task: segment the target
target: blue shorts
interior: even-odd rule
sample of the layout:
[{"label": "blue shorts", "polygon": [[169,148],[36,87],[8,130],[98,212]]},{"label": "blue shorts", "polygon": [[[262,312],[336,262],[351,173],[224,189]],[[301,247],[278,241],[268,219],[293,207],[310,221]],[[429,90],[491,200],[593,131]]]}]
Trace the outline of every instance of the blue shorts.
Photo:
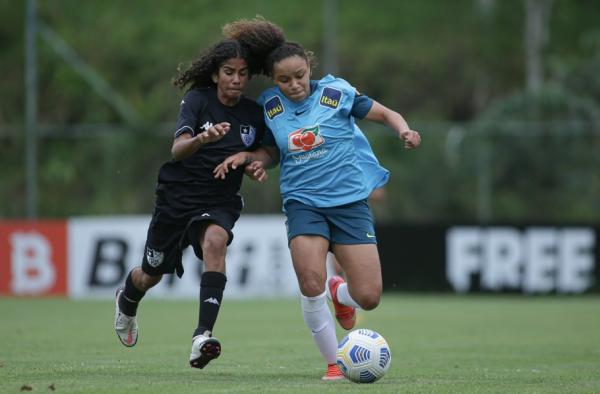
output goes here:
[{"label": "blue shorts", "polygon": [[288,242],[297,235],[321,235],[332,243],[343,244],[377,244],[372,217],[367,201],[364,200],[336,207],[318,208],[310,206],[295,200],[288,200],[284,206],[287,218],[286,222]]}]

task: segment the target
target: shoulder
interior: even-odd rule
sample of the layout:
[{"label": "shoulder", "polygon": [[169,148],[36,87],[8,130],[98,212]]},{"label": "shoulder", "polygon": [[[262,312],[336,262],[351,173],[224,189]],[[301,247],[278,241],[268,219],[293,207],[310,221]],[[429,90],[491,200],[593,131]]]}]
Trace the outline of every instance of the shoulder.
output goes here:
[{"label": "shoulder", "polygon": [[354,89],[352,85],[347,81],[345,79],[334,76],[330,74],[317,81],[318,85],[321,86],[325,86],[336,87],[346,89]]},{"label": "shoulder", "polygon": [[273,121],[277,116],[282,115],[285,111],[286,106],[292,105],[280,95],[278,89],[274,88],[271,88],[264,91],[259,97],[258,101],[262,108],[269,121]]},{"label": "shoulder", "polygon": [[261,111],[262,106],[257,103],[257,101],[251,99],[244,96],[243,96],[240,101],[240,105],[250,110]]},{"label": "shoulder", "polygon": [[194,88],[190,89],[185,93],[185,97],[207,97],[211,96],[212,93],[214,93],[214,89],[208,87],[204,87],[202,88]]},{"label": "shoulder", "polygon": [[182,104],[198,105],[202,105],[209,102],[212,95],[212,89],[208,88],[194,88],[187,91],[184,96],[182,100]]},{"label": "shoulder", "polygon": [[259,95],[257,99],[257,103],[261,106],[265,105],[266,102],[270,99],[277,95],[275,87],[272,87],[265,90]]},{"label": "shoulder", "polygon": [[248,121],[263,123],[263,107],[253,100],[243,96],[237,106],[238,109],[236,110],[241,117],[247,118],[247,122]]},{"label": "shoulder", "polygon": [[317,82],[317,89],[319,92],[319,104],[332,109],[336,109],[341,107],[348,108],[353,101],[356,93],[356,90],[346,81],[340,78],[336,78],[331,75],[328,75]]}]

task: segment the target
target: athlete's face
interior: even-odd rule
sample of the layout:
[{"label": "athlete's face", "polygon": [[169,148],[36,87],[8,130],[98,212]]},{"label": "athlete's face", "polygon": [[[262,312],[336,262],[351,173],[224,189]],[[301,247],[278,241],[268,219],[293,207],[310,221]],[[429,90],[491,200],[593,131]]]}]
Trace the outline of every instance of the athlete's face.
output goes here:
[{"label": "athlete's face", "polygon": [[245,60],[240,58],[232,58],[223,63],[219,68],[217,73],[213,75],[213,80],[217,85],[217,94],[220,101],[225,105],[232,106],[237,103],[245,88],[249,79],[249,73],[248,66]]},{"label": "athlete's face", "polygon": [[310,95],[310,69],[306,60],[299,56],[295,55],[284,59],[278,62],[273,65],[273,80],[287,98],[293,101],[301,101]]}]

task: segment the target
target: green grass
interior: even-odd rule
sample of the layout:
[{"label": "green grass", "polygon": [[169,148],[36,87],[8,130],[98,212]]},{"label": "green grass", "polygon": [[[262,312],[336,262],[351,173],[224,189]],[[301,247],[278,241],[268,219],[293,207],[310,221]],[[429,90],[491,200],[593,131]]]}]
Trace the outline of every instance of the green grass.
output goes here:
[{"label": "green grass", "polygon": [[223,346],[223,354],[203,370],[192,369],[187,364],[197,309],[196,302],[146,300],[141,304],[139,320],[141,329],[138,343],[132,350],[122,347],[113,331],[113,303],[109,301],[73,301],[61,299],[22,299],[0,298],[0,393],[20,392],[22,386],[30,386],[33,392],[53,392],[222,393],[256,392],[265,393],[331,393],[335,392],[410,393],[600,393],[600,297],[413,296],[409,295],[386,295],[378,309],[360,315],[359,326],[377,330],[387,339],[392,351],[392,365],[386,376],[373,385],[359,385],[347,382],[322,382],[320,378],[326,367],[304,324],[297,300],[271,300],[225,301],[215,331]]}]

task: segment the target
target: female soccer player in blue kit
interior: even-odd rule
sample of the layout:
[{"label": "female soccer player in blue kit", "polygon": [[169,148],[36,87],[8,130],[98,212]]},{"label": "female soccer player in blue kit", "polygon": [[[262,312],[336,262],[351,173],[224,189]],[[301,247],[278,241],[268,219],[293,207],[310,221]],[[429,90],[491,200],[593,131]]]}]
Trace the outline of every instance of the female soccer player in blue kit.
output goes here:
[{"label": "female soccer player in blue kit", "polygon": [[296,43],[286,42],[282,30],[272,29],[273,24],[263,19],[237,21],[225,26],[224,33],[229,37],[239,40],[265,59],[263,73],[271,77],[276,85],[263,92],[257,100],[263,107],[267,130],[262,147],[254,152],[242,152],[231,156],[215,169],[215,177],[225,178],[229,170],[254,161],[262,161],[265,167],[280,164],[280,189],[283,200],[290,250],[301,293],[301,305],[305,321],[328,365],[324,380],[344,379],[336,363],[337,341],[334,322],[326,302],[326,261],[328,250],[332,251],[346,274],[347,282],[335,275],[327,283],[338,321],[343,328],[350,329],[355,325],[355,308],[370,310],[379,305],[382,289],[381,270],[373,222],[367,201],[369,194],[387,181],[387,171],[380,166],[355,125],[355,118],[366,119],[384,124],[396,131],[408,150],[420,145],[420,135],[411,129],[400,114],[361,94],[345,80],[328,75],[319,80],[310,80],[312,54]]}]

